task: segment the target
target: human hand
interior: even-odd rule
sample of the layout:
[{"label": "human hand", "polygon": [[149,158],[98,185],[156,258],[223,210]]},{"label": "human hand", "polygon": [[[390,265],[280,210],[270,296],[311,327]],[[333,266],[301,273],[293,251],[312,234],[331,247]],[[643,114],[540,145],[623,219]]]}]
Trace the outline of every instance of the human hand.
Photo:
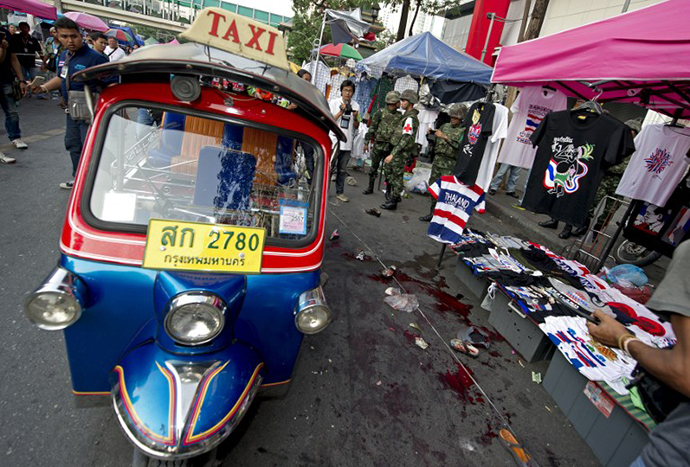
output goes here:
[{"label": "human hand", "polygon": [[295,110],[297,107],[297,105],[292,103],[290,103],[286,108],[289,110]]},{"label": "human hand", "polygon": [[435,130],[434,134],[439,138],[444,139],[446,139],[447,138],[445,134],[440,130]]},{"label": "human hand", "polygon": [[8,41],[4,39],[3,39],[1,43],[0,44],[0,48],[5,49],[7,49],[9,45]]},{"label": "human hand", "polygon": [[392,161],[393,157],[393,155],[391,155],[387,156],[384,160],[384,163],[388,164],[389,163]]},{"label": "human hand", "polygon": [[626,334],[630,334],[630,332],[619,322],[599,309],[597,309],[593,314],[594,317],[599,319],[599,324],[595,324],[591,322],[587,323],[588,330],[593,338],[597,341],[607,346],[617,348],[620,337]]},{"label": "human hand", "polygon": [[21,81],[20,82],[20,87],[22,95],[23,96],[25,96],[27,94],[28,88],[27,84],[25,82]]}]

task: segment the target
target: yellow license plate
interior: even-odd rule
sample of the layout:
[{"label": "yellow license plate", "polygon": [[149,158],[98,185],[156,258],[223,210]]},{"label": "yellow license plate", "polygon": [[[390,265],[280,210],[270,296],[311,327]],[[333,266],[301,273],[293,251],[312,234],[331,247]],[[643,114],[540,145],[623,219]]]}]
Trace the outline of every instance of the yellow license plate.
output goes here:
[{"label": "yellow license plate", "polygon": [[203,271],[252,274],[260,272],[266,229],[225,225],[175,221],[169,220],[151,219],[149,222],[143,267],[154,269]]}]

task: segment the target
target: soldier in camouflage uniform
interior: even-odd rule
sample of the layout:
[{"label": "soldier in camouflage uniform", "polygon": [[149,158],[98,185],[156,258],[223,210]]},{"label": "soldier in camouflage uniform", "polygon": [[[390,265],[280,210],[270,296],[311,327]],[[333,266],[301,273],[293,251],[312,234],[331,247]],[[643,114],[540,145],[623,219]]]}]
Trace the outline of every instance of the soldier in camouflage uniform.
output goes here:
[{"label": "soldier in camouflage uniform", "polygon": [[418,101],[417,93],[409,89],[404,91],[401,96],[401,106],[404,113],[396,130],[391,141],[393,147],[390,154],[384,160],[385,165],[384,170],[387,184],[386,189],[386,197],[387,201],[381,206],[382,209],[391,210],[395,210],[398,204],[401,200],[401,195],[403,188],[403,179],[405,162],[417,152],[416,141],[417,130],[419,129],[418,111],[413,107]]},{"label": "soldier in camouflage uniform", "polygon": [[[443,176],[452,174],[457,161],[457,152],[460,146],[465,128],[461,124],[467,110],[465,106],[458,103],[451,105],[448,111],[450,118],[450,122],[443,125],[437,130],[434,133],[437,139],[434,149],[434,156],[431,173],[428,184],[430,186]],[[430,210],[429,214],[419,217],[420,221],[428,222],[432,219],[436,202],[432,197]]]},{"label": "soldier in camouflage uniform", "polygon": [[378,109],[374,114],[371,124],[365,137],[365,151],[371,141],[370,152],[372,164],[369,173],[369,185],[362,193],[366,195],[373,193],[374,186],[380,164],[383,158],[390,154],[392,149],[391,139],[395,131],[399,124],[402,114],[398,111],[400,100],[400,93],[396,91],[391,91],[386,94],[385,100],[388,107]]}]

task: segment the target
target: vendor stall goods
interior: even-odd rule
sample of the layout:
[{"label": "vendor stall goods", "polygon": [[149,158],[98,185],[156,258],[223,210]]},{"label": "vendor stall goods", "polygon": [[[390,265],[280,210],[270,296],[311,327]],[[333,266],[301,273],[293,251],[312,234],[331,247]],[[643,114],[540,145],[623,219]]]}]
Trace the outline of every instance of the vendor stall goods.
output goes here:
[{"label": "vendor stall goods", "polygon": [[548,214],[553,218],[575,226],[581,226],[585,224],[588,211],[606,168],[621,163],[626,157],[634,152],[634,145],[631,131],[621,122],[607,115],[581,110],[555,112],[548,114],[530,138],[534,145],[538,147],[522,206],[534,212]]}]

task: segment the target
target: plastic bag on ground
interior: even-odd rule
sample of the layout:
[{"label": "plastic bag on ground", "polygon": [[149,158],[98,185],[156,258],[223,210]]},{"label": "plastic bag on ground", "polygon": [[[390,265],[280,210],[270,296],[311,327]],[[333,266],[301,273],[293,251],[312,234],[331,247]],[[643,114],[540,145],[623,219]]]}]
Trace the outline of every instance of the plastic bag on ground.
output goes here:
[{"label": "plastic bag on ground", "polygon": [[384,299],[384,302],[396,310],[403,311],[410,313],[414,311],[419,306],[418,301],[415,295],[411,294],[398,294],[394,295],[388,296]]},{"label": "plastic bag on ground", "polygon": [[622,264],[609,269],[606,274],[607,278],[611,283],[619,285],[622,287],[641,287],[648,283],[648,279],[643,270],[639,266],[628,264]]},{"label": "plastic bag on ground", "polygon": [[416,167],[413,171],[412,177],[408,181],[404,181],[404,188],[411,192],[426,193],[428,186],[427,183],[429,178],[431,174],[431,169],[424,167]]}]

